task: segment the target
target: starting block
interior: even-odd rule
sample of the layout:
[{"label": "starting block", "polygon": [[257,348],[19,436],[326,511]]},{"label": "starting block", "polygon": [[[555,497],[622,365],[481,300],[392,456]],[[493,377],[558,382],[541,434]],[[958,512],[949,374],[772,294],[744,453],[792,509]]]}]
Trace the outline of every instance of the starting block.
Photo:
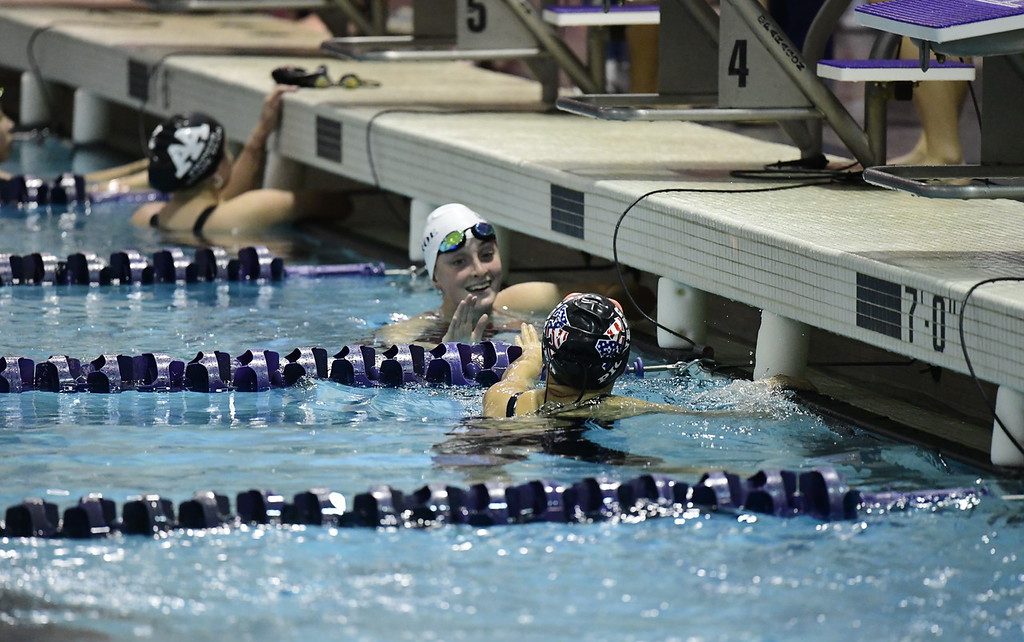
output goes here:
[{"label": "starting block", "polygon": [[587,68],[542,19],[530,3],[517,0],[413,0],[413,31],[412,35],[344,37],[331,38],[322,43],[321,50],[325,53],[339,58],[372,61],[434,61],[519,59],[524,61],[542,86],[544,101],[553,103],[558,93],[559,69],[564,70],[571,80],[584,91],[596,91],[596,85]]},{"label": "starting block", "polygon": [[661,4],[660,19],[658,94],[586,95],[560,98],[555,105],[565,111],[604,120],[677,120],[702,122],[741,121],[779,122],[807,158],[821,154],[821,120],[827,121],[858,161],[871,166],[878,157],[865,132],[825,84],[817,76],[813,65],[806,62],[801,52],[755,0],[722,0],[719,14],[704,0],[682,0]]},{"label": "starting block", "polygon": [[946,0],[939,2],[924,0],[892,0],[883,3],[859,6],[856,11],[859,21],[866,26],[912,38],[921,45],[921,69],[936,66],[930,59],[930,51],[940,56],[975,56],[988,57],[982,68],[985,96],[981,116],[981,164],[939,167],[917,166],[889,166],[871,167],[865,170],[863,179],[872,184],[934,198],[1024,198],[1024,151],[1018,142],[1024,138],[1024,122],[1020,119],[1021,99],[1024,94],[1024,63],[1017,54],[1024,52],[1024,0]]}]

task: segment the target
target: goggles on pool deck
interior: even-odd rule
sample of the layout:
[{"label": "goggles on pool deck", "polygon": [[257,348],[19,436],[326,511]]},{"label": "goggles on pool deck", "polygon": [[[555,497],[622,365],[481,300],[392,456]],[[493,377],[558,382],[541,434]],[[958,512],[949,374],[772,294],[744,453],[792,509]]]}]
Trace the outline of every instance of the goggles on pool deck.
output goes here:
[{"label": "goggles on pool deck", "polygon": [[496,237],[494,227],[490,224],[486,222],[478,222],[472,226],[461,231],[457,230],[449,233],[442,240],[438,250],[439,254],[455,252],[460,249],[465,245],[468,231],[477,239],[483,241],[494,241]]}]

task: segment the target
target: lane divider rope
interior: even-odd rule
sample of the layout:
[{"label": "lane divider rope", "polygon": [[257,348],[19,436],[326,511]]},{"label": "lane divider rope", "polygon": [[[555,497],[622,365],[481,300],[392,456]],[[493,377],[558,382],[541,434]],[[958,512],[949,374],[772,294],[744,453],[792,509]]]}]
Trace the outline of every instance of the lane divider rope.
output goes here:
[{"label": "lane divider rope", "polygon": [[[414,344],[383,348],[354,344],[344,346],[332,356],[323,347],[299,347],[284,355],[272,350],[250,349],[233,358],[225,351],[200,351],[189,362],[161,353],[145,353],[141,355],[122,355],[104,354],[86,362],[68,355],[55,355],[38,363],[24,356],[0,356],[0,393],[19,393],[34,390],[59,393],[89,392],[96,393],[115,393],[131,390],[142,392],[260,392],[294,385],[303,378],[328,379],[345,385],[361,387],[398,387],[421,383],[456,386],[489,386],[498,381],[510,363],[522,354],[521,347],[497,341],[487,341],[475,344],[447,342],[430,349]],[[643,376],[642,360],[637,358],[631,370]]]},{"label": "lane divider rope", "polygon": [[51,254],[37,252],[23,255],[0,254],[0,285],[109,285],[216,282],[229,281],[280,281],[286,277],[313,278],[351,276],[382,276],[396,274],[409,274],[409,270],[387,270],[383,262],[372,262],[331,265],[298,265],[285,268],[283,259],[273,256],[265,246],[243,247],[233,259],[221,248],[197,248],[191,262],[180,248],[158,250],[149,258],[132,249],[112,253],[107,262],[94,253],[75,252],[63,259]]},{"label": "lane divider rope", "polygon": [[909,491],[868,492],[851,489],[834,467],[819,467],[810,471],[762,470],[746,479],[723,470],[708,472],[693,486],[662,475],[646,474],[621,482],[590,477],[568,484],[537,479],[509,487],[498,483],[478,483],[466,488],[447,485],[426,485],[408,494],[386,485],[374,486],[348,501],[343,494],[319,487],[295,495],[290,503],[278,492],[255,488],[236,494],[234,515],[227,496],[213,491],[199,491],[176,507],[171,500],[156,494],[128,497],[117,517],[117,503],[98,494],[88,494],[60,515],[57,505],[36,497],[7,508],[0,529],[3,537],[96,538],[117,533],[154,536],[177,529],[203,529],[257,525],[305,524],[335,527],[410,528],[460,524],[482,527],[540,522],[585,523],[611,520],[634,521],[660,517],[679,517],[694,509],[734,513],[743,512],[786,517],[806,516],[823,521],[856,519],[859,511],[870,513],[916,508],[933,510],[947,504],[963,509],[975,507],[988,492],[984,487]]}]

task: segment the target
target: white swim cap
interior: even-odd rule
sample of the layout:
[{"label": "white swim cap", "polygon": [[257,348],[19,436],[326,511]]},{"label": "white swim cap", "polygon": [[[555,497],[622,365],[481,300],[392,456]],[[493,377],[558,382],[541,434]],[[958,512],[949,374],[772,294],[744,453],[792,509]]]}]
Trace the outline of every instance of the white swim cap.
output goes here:
[{"label": "white swim cap", "polygon": [[439,248],[444,237],[454,231],[464,231],[478,223],[485,222],[481,216],[464,205],[456,203],[450,203],[441,206],[432,211],[426,219],[421,246],[428,273],[432,279]]}]

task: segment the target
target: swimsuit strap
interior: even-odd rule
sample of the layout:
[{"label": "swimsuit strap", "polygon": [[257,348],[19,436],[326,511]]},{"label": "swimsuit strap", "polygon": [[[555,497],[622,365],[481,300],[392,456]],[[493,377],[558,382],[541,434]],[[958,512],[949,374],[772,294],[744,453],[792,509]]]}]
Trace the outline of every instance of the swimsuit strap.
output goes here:
[{"label": "swimsuit strap", "polygon": [[204,209],[194,223],[192,230],[196,236],[202,236],[202,230],[205,224],[216,208],[218,204],[213,204]]},{"label": "swimsuit strap", "polygon": [[517,400],[522,393],[520,392],[512,395],[508,400],[506,407],[506,417],[513,417],[516,415],[515,408]]}]

